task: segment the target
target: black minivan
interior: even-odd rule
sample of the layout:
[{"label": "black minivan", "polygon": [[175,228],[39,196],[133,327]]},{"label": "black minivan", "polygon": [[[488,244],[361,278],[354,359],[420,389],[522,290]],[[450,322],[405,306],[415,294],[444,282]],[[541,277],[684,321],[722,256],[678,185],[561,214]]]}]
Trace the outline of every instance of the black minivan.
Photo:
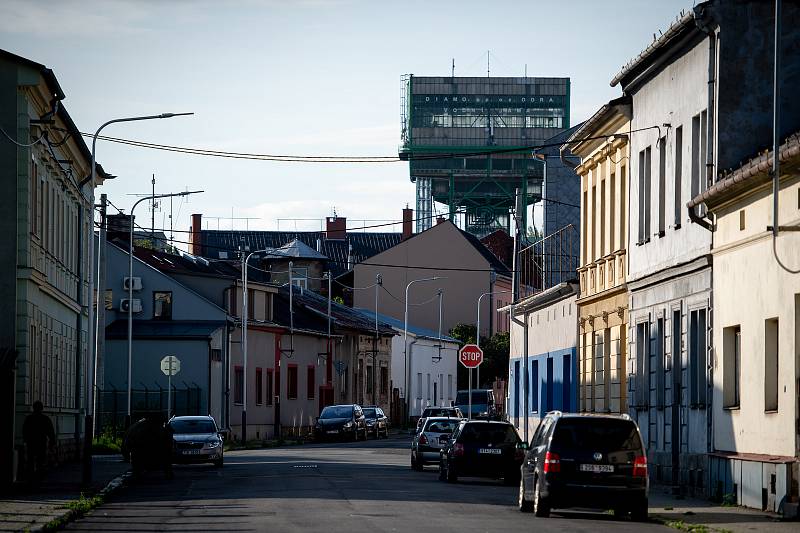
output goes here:
[{"label": "black minivan", "polygon": [[616,516],[624,516],[629,512],[634,520],[646,520],[648,513],[648,475],[646,455],[638,427],[628,415],[563,414],[557,411],[548,413],[541,421],[529,445],[523,443],[519,446],[527,451],[522,467],[518,504],[521,511],[528,512],[533,511],[538,517],[547,517],[553,508],[584,507],[613,510]]},{"label": "black minivan", "polygon": [[522,443],[514,426],[507,422],[495,421],[462,420],[452,434],[449,441],[440,449],[439,480],[455,483],[459,476],[482,477],[497,479],[502,478],[506,484],[513,485],[519,481],[520,467],[525,454],[520,447]]}]

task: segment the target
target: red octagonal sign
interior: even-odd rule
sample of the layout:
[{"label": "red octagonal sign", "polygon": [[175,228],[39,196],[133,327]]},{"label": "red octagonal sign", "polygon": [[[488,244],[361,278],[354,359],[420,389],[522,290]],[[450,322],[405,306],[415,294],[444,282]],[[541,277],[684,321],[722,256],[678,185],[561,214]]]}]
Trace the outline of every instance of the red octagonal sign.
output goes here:
[{"label": "red octagonal sign", "polygon": [[481,348],[473,344],[468,344],[459,349],[459,359],[462,365],[468,368],[477,368],[483,361],[483,352]]}]

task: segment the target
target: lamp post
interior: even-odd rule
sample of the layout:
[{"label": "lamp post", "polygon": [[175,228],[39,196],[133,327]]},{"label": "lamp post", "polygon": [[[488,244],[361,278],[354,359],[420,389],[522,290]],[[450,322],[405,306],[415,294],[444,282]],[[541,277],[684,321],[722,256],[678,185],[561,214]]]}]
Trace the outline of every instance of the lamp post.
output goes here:
[{"label": "lamp post", "polygon": [[[481,301],[485,296],[499,294],[508,293],[512,291],[506,290],[501,291],[492,291],[486,292],[480,295],[477,301],[477,310],[476,333],[476,346],[480,347],[480,328],[481,318],[480,320],[481,312]],[[477,387],[480,387],[480,366],[478,366],[477,371]],[[471,368],[469,371],[472,372]]]},{"label": "lamp post", "polygon": [[[91,302],[87,302],[88,312],[88,329],[89,366],[86,378],[91,379],[91,386],[87,392],[87,414],[85,418],[83,480],[86,484],[91,481],[91,442],[94,434],[95,392],[97,385],[97,371],[99,324]],[[90,298],[95,294],[95,277],[92,268],[94,262],[95,248],[93,223],[94,219],[95,186],[96,178],[96,141],[101,131],[106,127],[114,123],[171,118],[178,116],[194,115],[191,113],[163,113],[158,115],[127,117],[113,119],[104,123],[94,132],[92,143],[90,177],[80,182],[79,189],[90,181],[90,212],[88,236],[89,242],[89,279],[88,294]],[[98,252],[97,271],[97,279],[100,275],[100,255]],[[99,294],[100,289],[98,285],[96,297],[99,304]]]},{"label": "lamp post", "polygon": [[409,365],[407,353],[408,347],[407,341],[408,321],[408,296],[411,285],[415,283],[445,279],[446,278],[437,276],[435,277],[412,280],[408,283],[405,290],[405,294],[404,327],[404,379],[405,407],[404,426],[407,426],[410,410],[409,387],[410,378],[409,375]]},{"label": "lamp post", "polygon": [[242,294],[242,342],[243,364],[243,385],[242,389],[243,395],[243,402],[241,422],[242,428],[242,443],[246,444],[247,424],[247,368],[248,356],[247,335],[248,309],[248,264],[251,257],[255,254],[268,252],[273,250],[267,249],[262,249],[251,252],[246,255],[242,250],[242,285],[243,289]]},{"label": "lamp post", "polygon": [[129,258],[128,281],[128,331],[127,340],[128,348],[127,371],[127,412],[125,422],[126,427],[130,427],[132,411],[132,349],[133,315],[133,241],[134,213],[135,209],[142,201],[168,197],[185,196],[205,192],[201,190],[197,191],[187,191],[176,193],[153,195],[142,198],[135,202],[131,210],[129,224]]}]

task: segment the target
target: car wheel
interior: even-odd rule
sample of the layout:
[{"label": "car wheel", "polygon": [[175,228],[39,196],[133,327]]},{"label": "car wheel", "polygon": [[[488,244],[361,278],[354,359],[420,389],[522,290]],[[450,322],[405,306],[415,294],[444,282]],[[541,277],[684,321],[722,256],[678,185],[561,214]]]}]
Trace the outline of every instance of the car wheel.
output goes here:
[{"label": "car wheel", "polygon": [[519,486],[518,507],[521,512],[525,512],[527,513],[533,511],[533,502],[525,498],[525,491],[524,476],[521,476]]},{"label": "car wheel", "polygon": [[459,480],[457,474],[452,466],[448,465],[448,466],[446,470],[446,479],[448,483],[455,483]]},{"label": "car wheel", "polygon": [[424,470],[424,466],[422,462],[417,459],[416,456],[412,456],[412,468],[416,471],[422,471]]},{"label": "car wheel", "polygon": [[537,477],[534,480],[534,490],[533,509],[535,516],[540,517],[548,517],[550,513],[550,508],[548,503],[546,499],[541,495],[540,484]]},{"label": "car wheel", "polygon": [[631,518],[635,521],[639,522],[643,522],[648,520],[648,499],[644,497],[644,499],[635,504],[631,511]]},{"label": "car wheel", "polygon": [[623,507],[616,507],[612,509],[613,515],[616,519],[623,519],[627,517],[628,513],[627,509]]},{"label": "car wheel", "polygon": [[441,461],[439,464],[439,476],[438,476],[440,481],[446,481],[446,470]]}]

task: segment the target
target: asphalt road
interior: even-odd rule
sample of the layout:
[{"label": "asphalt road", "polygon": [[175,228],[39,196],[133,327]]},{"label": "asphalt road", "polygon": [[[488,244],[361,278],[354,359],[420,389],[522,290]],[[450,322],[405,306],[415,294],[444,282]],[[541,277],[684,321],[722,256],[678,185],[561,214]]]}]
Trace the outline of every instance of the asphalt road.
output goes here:
[{"label": "asphalt road", "polygon": [[424,472],[413,472],[409,466],[409,440],[396,438],[387,440],[313,445],[226,453],[224,469],[202,465],[176,466],[174,479],[167,481],[161,473],[148,473],[119,492],[108,502],[83,519],[71,524],[68,529],[74,531],[317,531],[328,533],[368,531],[412,531],[422,533],[458,531],[505,531],[534,529],[538,531],[629,531],[666,530],[663,526],[615,520],[608,514],[577,512],[554,512],[549,519],[537,519],[516,509],[517,487],[505,487],[499,482],[466,478],[453,485],[439,481],[436,468],[428,466]]}]

